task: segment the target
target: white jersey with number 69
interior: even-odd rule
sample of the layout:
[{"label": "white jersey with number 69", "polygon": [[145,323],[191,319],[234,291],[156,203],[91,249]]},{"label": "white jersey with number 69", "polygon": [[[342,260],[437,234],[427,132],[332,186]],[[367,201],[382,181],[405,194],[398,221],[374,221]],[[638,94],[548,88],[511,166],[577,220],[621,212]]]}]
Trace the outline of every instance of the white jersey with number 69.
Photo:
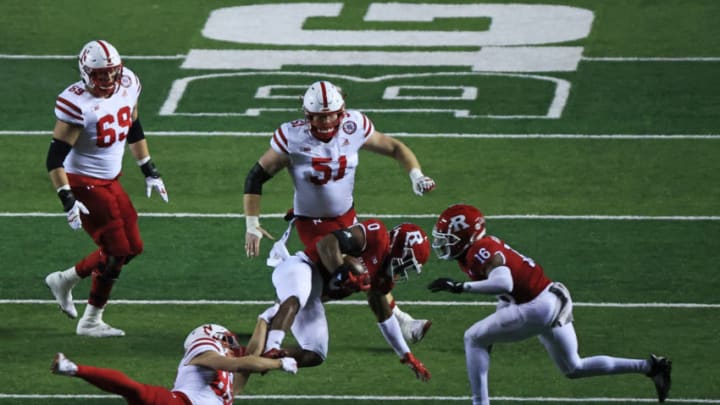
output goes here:
[{"label": "white jersey with number 69", "polygon": [[107,98],[94,97],[85,87],[83,81],[78,81],[67,88],[56,98],[55,115],[58,120],[83,127],[83,131],[64,161],[65,172],[103,179],[113,179],[120,174],[127,136],[132,123],[132,112],[137,103],[141,90],[139,78],[129,69],[124,66],[121,80],[115,93]]},{"label": "white jersey with number 69", "polygon": [[374,132],[374,125],[363,113],[353,110],[347,110],[342,118],[337,134],[329,142],[323,142],[313,136],[310,131],[310,126],[307,120],[298,120],[284,123],[275,131],[270,143],[275,151],[289,156],[290,162],[288,169],[295,187],[293,206],[294,215],[317,218],[334,218],[348,211],[353,205],[353,193],[356,169],[359,162],[358,151]]}]

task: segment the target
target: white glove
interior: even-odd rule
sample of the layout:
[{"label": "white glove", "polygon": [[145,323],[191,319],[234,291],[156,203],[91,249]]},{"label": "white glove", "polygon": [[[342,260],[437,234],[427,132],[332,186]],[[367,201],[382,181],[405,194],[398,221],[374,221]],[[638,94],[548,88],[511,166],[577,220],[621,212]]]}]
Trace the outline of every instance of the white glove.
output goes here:
[{"label": "white glove", "polygon": [[281,362],[282,366],[282,370],[288,373],[295,374],[297,373],[298,369],[297,363],[296,360],[292,357],[283,357],[279,359]]},{"label": "white glove", "polygon": [[258,318],[263,320],[264,321],[269,325],[272,319],[276,314],[279,309],[280,304],[276,302],[270,307],[265,310],[265,311],[258,315]]},{"label": "white glove", "polygon": [[77,230],[82,227],[82,223],[80,215],[81,213],[87,215],[89,214],[89,210],[81,201],[75,200],[74,204],[67,212],[67,221],[69,225],[73,230]]},{"label": "white glove", "polygon": [[435,188],[435,183],[433,179],[427,176],[423,175],[420,169],[414,167],[409,173],[414,193],[417,195],[421,196],[429,192]]},{"label": "white glove", "polygon": [[163,180],[159,177],[155,178],[156,177],[145,177],[146,187],[146,193],[148,198],[150,198],[151,194],[153,188],[157,190],[161,197],[166,203],[169,201],[167,192],[165,188]]}]

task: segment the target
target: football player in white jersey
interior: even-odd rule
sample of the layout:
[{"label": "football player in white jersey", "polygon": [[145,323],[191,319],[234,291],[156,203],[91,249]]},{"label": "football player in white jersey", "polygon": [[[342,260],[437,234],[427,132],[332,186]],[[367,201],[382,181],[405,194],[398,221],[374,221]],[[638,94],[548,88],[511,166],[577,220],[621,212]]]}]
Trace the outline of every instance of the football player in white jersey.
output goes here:
[{"label": "football player in white jersey", "polygon": [[112,369],[77,364],[58,352],[51,365],[51,371],[56,374],[81,378],[103,390],[124,397],[128,404],[141,405],[232,405],[235,396],[241,392],[245,385],[250,373],[262,373],[272,370],[281,370],[293,374],[297,373],[297,362],[292,358],[270,359],[259,356],[267,331],[267,323],[278,309],[276,304],[259,316],[255,329],[247,347],[240,346],[236,335],[222,326],[215,324],[204,324],[191,331],[184,341],[184,355],[179,364],[175,382],[172,390],[159,386],[148,385],[135,381],[122,372]]},{"label": "football player in white jersey", "polygon": [[[403,143],[376,130],[371,120],[364,114],[355,110],[346,110],[344,96],[338,88],[328,81],[318,81],[309,86],[303,98],[305,118],[282,124],[274,133],[269,148],[252,168],[246,177],[243,202],[246,219],[245,253],[251,258],[259,255],[260,241],[263,235],[270,236],[259,224],[262,184],[284,168],[288,169],[294,184],[293,214],[297,231],[311,262],[318,262],[318,257],[315,245],[320,238],[333,231],[347,227],[357,222],[353,199],[355,175],[359,160],[358,151],[363,149],[393,158],[409,173],[413,190],[418,196],[434,190],[435,182],[423,174],[415,154]],[[401,325],[405,339],[411,342],[419,342],[432,324],[427,320],[416,320],[396,306],[390,294],[388,298]],[[281,315],[275,318],[272,329],[286,329],[292,321],[290,317],[300,309],[296,302],[281,303]]]},{"label": "football player in white jersey", "polygon": [[124,150],[127,145],[145,177],[147,197],[154,188],[167,203],[168,197],[163,181],[150,156],[143,129],[138,118],[137,102],[142,88],[138,77],[122,63],[119,52],[105,40],[94,40],[87,43],[80,52],[78,62],[81,80],[68,86],[56,99],[55,110],[56,122],[46,162],[50,178],[66,213],[69,226],[74,230],[83,227],[99,248],[69,269],[48,274],[45,281],[64,313],[74,319],[77,315],[72,296],[72,289],[79,281],[92,275],[92,284],[87,306],[76,328],[76,334],[96,337],[123,336],[124,332],[105,323],[102,316],[114,283],[124,265],[143,251],[143,245],[137,222],[137,212],[119,181]]}]

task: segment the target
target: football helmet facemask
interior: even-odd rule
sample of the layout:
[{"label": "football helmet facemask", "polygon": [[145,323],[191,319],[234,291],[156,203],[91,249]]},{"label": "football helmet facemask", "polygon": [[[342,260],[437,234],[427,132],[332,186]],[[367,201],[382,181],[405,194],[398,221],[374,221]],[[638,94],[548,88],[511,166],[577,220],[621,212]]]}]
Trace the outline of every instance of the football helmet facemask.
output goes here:
[{"label": "football helmet facemask", "polygon": [[390,240],[389,267],[389,275],[394,280],[404,281],[408,279],[408,270],[414,270],[415,273],[421,274],[422,270],[422,265],[428,260],[430,253],[430,245],[427,234],[418,226],[410,223],[403,223],[394,227],[389,233]]},{"label": "football helmet facemask", "polygon": [[119,54],[115,47],[106,41],[102,40],[95,40],[87,43],[82,49],[78,58],[78,64],[82,80],[90,92],[99,97],[107,97],[113,94],[118,87],[122,76],[123,65]]},{"label": "football helmet facemask", "polygon": [[184,349],[186,353],[198,340],[209,338],[220,342],[226,355],[232,353],[238,357],[244,354],[245,348],[239,344],[237,336],[232,332],[223,326],[216,324],[205,324],[196,328],[188,334],[184,342]]},{"label": "football helmet facemask", "polygon": [[308,121],[312,135],[316,138],[324,142],[328,142],[337,133],[345,111],[345,105],[344,98],[339,89],[331,83],[327,81],[319,81],[314,83],[308,88],[303,97],[303,108],[305,116]]},{"label": "football helmet facemask", "polygon": [[457,204],[451,206],[442,212],[432,231],[433,240],[432,247],[439,259],[447,260],[456,259],[462,254],[478,239],[484,236],[486,232],[485,224],[485,220],[482,213],[476,208],[469,205]]}]

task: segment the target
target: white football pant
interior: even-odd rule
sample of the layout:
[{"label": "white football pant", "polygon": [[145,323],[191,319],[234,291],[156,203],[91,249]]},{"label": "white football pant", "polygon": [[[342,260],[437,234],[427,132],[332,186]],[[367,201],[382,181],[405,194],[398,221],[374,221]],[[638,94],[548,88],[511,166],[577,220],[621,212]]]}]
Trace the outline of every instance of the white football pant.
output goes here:
[{"label": "white football pant", "polygon": [[[492,344],[496,343],[520,341],[533,336],[537,336],[548,352],[550,356],[562,373],[569,378],[576,378],[600,375],[626,373],[647,373],[649,369],[648,361],[601,356],[583,358],[579,357],[577,339],[573,324],[569,322],[559,327],[550,327],[560,309],[561,303],[559,297],[549,291],[549,286],[532,301],[520,305],[500,302],[496,312],[477,322],[466,331],[464,337],[467,369],[472,391],[473,404],[489,405],[488,374],[490,360],[489,349]],[[568,296],[568,305],[572,305],[572,299]]]}]

